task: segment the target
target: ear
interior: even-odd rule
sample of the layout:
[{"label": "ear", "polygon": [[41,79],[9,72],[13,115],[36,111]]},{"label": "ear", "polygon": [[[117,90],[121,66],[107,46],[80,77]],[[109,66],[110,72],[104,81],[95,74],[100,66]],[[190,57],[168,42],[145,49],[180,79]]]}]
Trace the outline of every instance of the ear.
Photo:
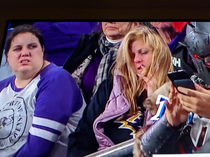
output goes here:
[{"label": "ear", "polygon": [[43,56],[44,58],[44,53],[45,49],[44,46],[42,48]]},{"label": "ear", "polygon": [[45,47],[43,45],[42,50],[44,54]]},{"label": "ear", "polygon": [[[8,63],[8,57],[6,55],[6,63]],[[2,57],[3,59],[3,56]]]}]

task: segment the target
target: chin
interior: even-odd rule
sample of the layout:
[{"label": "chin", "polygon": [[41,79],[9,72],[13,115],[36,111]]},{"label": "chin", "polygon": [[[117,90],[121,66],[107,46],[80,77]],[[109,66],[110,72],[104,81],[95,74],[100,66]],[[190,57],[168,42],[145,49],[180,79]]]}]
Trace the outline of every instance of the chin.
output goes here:
[{"label": "chin", "polygon": [[137,71],[137,75],[140,76],[141,76],[142,72],[142,70],[138,70],[140,71]]},{"label": "chin", "polygon": [[19,71],[19,72],[24,73],[26,73],[32,71],[32,69],[27,67],[23,67],[25,68],[21,68]]},{"label": "chin", "polygon": [[140,74],[143,72],[143,69],[141,69],[136,72]]},{"label": "chin", "polygon": [[109,30],[108,32],[107,30],[106,36],[110,38],[115,38],[118,34],[114,31],[116,30]]}]

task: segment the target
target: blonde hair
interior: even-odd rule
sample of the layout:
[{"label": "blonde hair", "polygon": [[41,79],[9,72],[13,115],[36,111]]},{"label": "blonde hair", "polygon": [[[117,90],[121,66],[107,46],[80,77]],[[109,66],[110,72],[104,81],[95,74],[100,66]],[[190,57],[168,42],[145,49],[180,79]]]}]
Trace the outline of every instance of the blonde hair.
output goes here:
[{"label": "blonde hair", "polygon": [[130,111],[131,113],[139,111],[136,102],[137,97],[139,97],[145,88],[146,83],[143,79],[142,77],[138,77],[136,71],[136,69],[133,62],[131,48],[132,43],[138,39],[142,39],[145,44],[150,48],[153,54],[152,61],[149,67],[144,71],[143,76],[156,79],[156,83],[153,85],[155,90],[157,89],[166,82],[168,81],[167,73],[173,70],[173,65],[171,59],[171,53],[168,47],[168,46],[163,40],[156,32],[149,28],[145,26],[141,26],[139,27],[134,29],[127,34],[124,38],[119,48],[116,59],[116,64],[115,68],[121,72],[123,79],[123,86],[124,84],[123,92],[125,95],[131,106],[130,107]]}]

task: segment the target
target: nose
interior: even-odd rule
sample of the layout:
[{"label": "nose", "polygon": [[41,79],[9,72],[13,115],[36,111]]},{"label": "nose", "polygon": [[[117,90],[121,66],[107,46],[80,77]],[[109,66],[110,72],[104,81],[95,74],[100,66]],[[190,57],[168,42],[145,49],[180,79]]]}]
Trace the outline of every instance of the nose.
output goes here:
[{"label": "nose", "polygon": [[108,25],[108,23],[113,24],[117,23],[115,22],[106,22]]},{"label": "nose", "polygon": [[135,53],[134,56],[134,63],[138,63],[143,61],[139,53]]},{"label": "nose", "polygon": [[21,54],[21,56],[29,56],[30,54],[29,50],[27,48],[23,48]]}]

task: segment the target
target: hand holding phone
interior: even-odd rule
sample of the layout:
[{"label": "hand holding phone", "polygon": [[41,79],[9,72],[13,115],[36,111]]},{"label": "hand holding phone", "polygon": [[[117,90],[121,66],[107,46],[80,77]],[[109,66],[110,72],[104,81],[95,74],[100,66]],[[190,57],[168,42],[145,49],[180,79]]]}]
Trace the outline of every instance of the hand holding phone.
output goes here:
[{"label": "hand holding phone", "polygon": [[193,82],[184,70],[178,70],[180,71],[176,71],[170,72],[169,71],[168,76],[174,86],[177,88],[180,86],[181,87],[183,87],[191,89],[195,89],[194,83]]},{"label": "hand holding phone", "polygon": [[[180,70],[178,71],[169,72],[168,75],[168,76],[174,86],[177,90],[179,92],[185,95],[185,94],[181,92],[176,88],[180,87],[178,86],[187,88],[191,89],[194,89],[195,91],[195,87],[193,82],[188,75],[184,70]],[[191,125],[192,125],[192,123],[193,115],[194,115],[191,111],[188,118],[188,124]]]}]

